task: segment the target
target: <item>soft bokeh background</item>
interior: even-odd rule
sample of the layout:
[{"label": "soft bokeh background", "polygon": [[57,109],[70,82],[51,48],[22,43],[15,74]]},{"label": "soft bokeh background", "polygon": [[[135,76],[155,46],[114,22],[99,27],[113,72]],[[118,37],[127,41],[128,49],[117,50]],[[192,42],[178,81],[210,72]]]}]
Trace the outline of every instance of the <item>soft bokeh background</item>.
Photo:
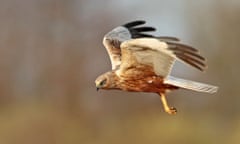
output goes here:
[{"label": "soft bokeh background", "polygon": [[[169,143],[174,144],[183,143],[187,144],[218,143],[238,144],[240,140],[240,80],[239,76],[240,72],[239,58],[240,50],[239,44],[240,40],[240,0],[203,0],[199,1],[181,0],[150,0],[146,1],[128,0],[117,1],[111,0],[6,0],[0,0],[0,144],[7,144],[121,144],[147,144]],[[159,31],[153,34],[179,37],[184,42],[197,47],[208,60],[209,68],[205,74],[186,66],[177,63],[172,75],[217,85],[221,88],[218,93],[212,95],[182,90],[171,93],[168,98],[170,104],[178,108],[179,112],[176,116],[170,116],[163,112],[161,103],[158,96],[154,94],[136,93],[130,93],[118,91],[104,91],[96,92],[94,81],[98,75],[110,69],[110,62],[102,43],[102,37],[106,32],[119,25],[137,19],[143,19],[148,21],[148,25],[155,26]]]}]

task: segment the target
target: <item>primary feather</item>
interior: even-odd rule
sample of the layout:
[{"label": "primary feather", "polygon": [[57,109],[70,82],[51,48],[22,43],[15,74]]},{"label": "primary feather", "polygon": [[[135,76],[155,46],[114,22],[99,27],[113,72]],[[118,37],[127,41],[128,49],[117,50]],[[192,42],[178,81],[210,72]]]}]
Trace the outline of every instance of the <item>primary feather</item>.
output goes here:
[{"label": "primary feather", "polygon": [[[134,39],[126,41],[121,44],[122,54],[122,59],[123,57],[122,63],[119,71],[123,71],[129,67],[131,67],[138,64],[135,64],[129,65],[128,61],[133,61],[136,59],[136,63],[142,64],[149,65],[153,67],[156,74],[160,76],[164,77],[168,76],[171,71],[172,68],[175,61],[176,60],[178,60],[185,63],[190,65],[200,70],[204,70],[206,66],[205,61],[205,60],[198,52],[198,50],[186,45],[175,42],[165,42],[161,40],[154,38],[137,38],[139,39]],[[131,56],[127,60],[125,57],[124,59],[125,55],[129,55],[130,52]],[[123,63],[128,63],[128,67],[127,65]]]},{"label": "primary feather", "polygon": [[105,47],[106,48],[110,58],[112,66],[112,70],[119,68],[119,67],[121,63],[121,50],[120,46],[122,42],[132,39],[140,38],[145,37],[154,37],[154,36],[147,33],[148,32],[152,32],[156,30],[154,27],[144,26],[140,26],[142,25],[146,23],[147,22],[140,20],[136,20],[138,21],[134,21],[115,28],[109,32],[104,36],[103,43]]},{"label": "primary feather", "polygon": [[213,93],[217,92],[218,88],[218,87],[211,85],[202,83],[189,80],[177,78],[172,76],[168,76],[164,81],[165,84],[168,84],[176,86],[182,88],[186,89],[200,92]]}]

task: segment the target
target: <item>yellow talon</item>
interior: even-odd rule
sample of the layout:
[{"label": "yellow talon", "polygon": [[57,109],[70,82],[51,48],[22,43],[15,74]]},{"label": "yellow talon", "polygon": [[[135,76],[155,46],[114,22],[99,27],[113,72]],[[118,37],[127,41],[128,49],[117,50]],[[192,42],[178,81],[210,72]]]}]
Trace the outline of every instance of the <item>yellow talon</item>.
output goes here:
[{"label": "yellow talon", "polygon": [[167,112],[169,114],[173,115],[177,113],[177,109],[173,107],[169,107],[166,99],[165,95],[161,93],[159,93],[163,106],[163,107],[166,113]]}]

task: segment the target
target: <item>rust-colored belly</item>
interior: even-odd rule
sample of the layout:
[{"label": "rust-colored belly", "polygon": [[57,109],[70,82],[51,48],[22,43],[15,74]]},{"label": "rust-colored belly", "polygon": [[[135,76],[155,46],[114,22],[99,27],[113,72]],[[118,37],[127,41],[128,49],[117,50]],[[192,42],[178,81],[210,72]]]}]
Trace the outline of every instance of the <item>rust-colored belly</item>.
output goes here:
[{"label": "rust-colored belly", "polygon": [[151,77],[147,77],[139,79],[125,79],[121,81],[121,89],[126,91],[143,92],[154,92],[159,93],[159,92],[163,93],[167,91],[165,90],[171,90],[178,89],[178,87],[166,84],[163,83],[163,79],[161,77],[155,76],[149,76]]}]

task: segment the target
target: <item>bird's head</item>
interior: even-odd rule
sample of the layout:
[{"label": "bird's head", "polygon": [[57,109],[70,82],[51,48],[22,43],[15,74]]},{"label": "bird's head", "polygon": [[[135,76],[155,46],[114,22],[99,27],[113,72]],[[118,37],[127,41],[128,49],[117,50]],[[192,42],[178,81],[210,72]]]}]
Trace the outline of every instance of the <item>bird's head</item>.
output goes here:
[{"label": "bird's head", "polygon": [[102,89],[108,89],[115,88],[114,79],[115,74],[112,73],[114,72],[108,72],[106,73],[105,73],[101,75],[98,77],[97,78],[95,81],[96,86],[97,90]]}]

